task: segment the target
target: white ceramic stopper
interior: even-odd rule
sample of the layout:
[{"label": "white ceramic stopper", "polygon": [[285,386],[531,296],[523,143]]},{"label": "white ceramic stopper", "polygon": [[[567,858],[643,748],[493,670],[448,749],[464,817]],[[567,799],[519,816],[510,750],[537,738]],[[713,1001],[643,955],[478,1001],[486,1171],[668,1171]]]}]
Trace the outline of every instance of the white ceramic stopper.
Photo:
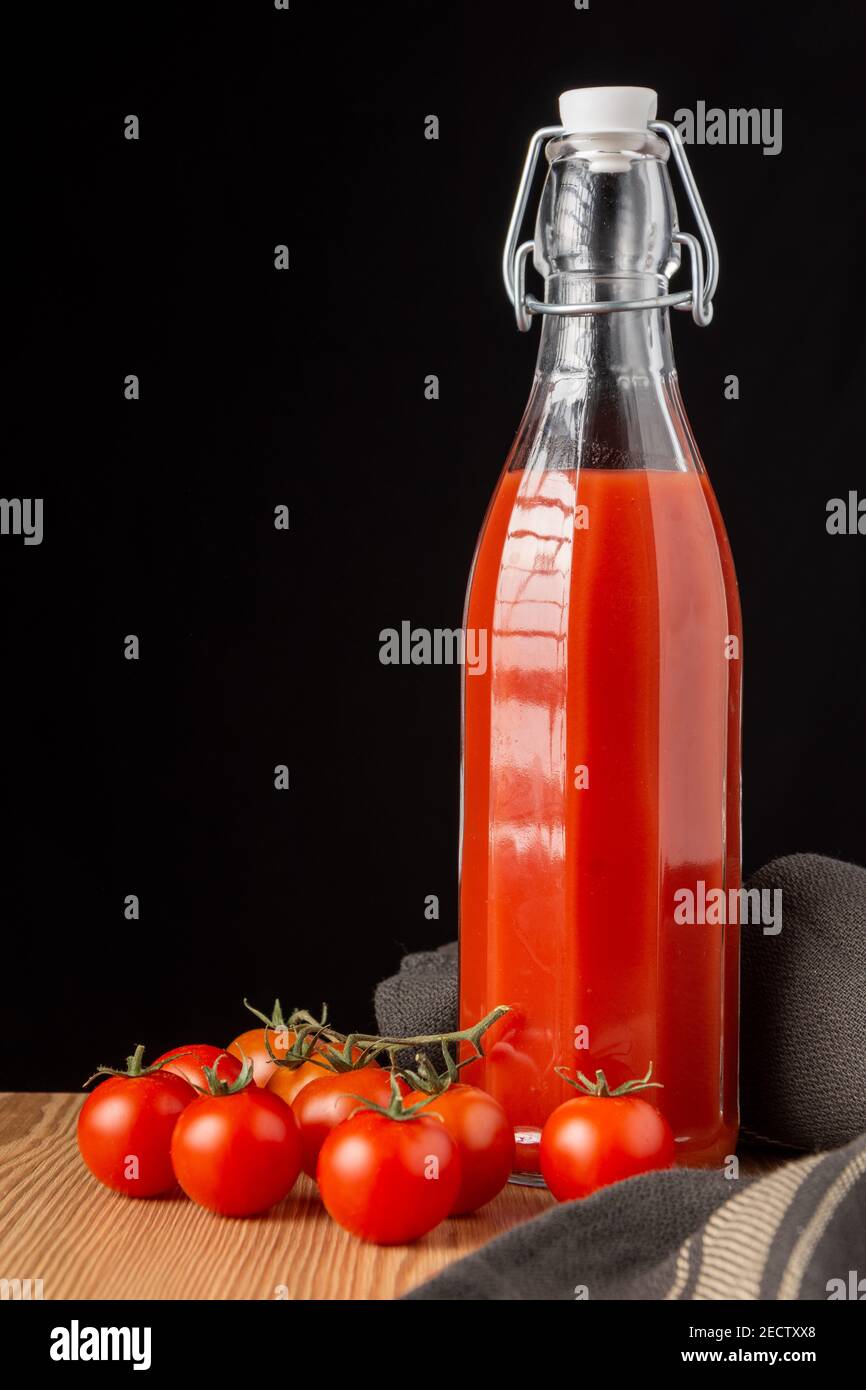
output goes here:
[{"label": "white ceramic stopper", "polygon": [[559,100],[560,119],[566,133],[591,134],[611,132],[646,132],[649,122],[657,117],[657,93],[650,88],[626,86],[574,88],[561,94]]}]

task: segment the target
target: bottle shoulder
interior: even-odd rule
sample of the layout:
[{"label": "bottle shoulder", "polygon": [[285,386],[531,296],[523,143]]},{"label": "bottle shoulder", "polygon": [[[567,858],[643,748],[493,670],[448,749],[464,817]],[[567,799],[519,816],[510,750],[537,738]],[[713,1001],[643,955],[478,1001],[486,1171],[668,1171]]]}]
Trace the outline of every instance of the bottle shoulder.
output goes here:
[{"label": "bottle shoulder", "polygon": [[702,473],[703,469],[700,453],[683,406],[675,373],[664,375],[627,371],[598,375],[575,372],[552,375],[537,375],[505,467],[512,472],[523,468],[647,470]]}]

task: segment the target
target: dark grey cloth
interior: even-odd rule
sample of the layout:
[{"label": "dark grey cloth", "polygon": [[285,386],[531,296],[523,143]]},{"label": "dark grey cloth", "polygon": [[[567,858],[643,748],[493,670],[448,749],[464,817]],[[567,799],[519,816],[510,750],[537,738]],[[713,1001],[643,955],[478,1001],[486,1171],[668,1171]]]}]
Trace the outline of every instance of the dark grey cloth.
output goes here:
[{"label": "dark grey cloth", "polygon": [[647,1174],[609,1187],[582,1201],[563,1204],[496,1239],[406,1296],[410,1300],[718,1300],[739,1299],[788,1300],[862,1297],[866,1292],[856,1271],[866,1271],[866,1136],[838,1151],[789,1162],[765,1177],[729,1180],[718,1173],[678,1170]]},{"label": "dark grey cloth", "polygon": [[[866,1131],[866,869],[812,854],[776,859],[749,879],[747,888],[782,889],[782,932],[766,936],[759,924],[742,926],[741,1099],[743,1133],[790,1149],[815,1150],[835,1147]],[[457,946],[451,943],[436,950],[406,955],[397,974],[381,982],[374,997],[380,1031],[397,1036],[450,1031],[457,1027]]]},{"label": "dark grey cloth", "polygon": [[[409,954],[403,957],[397,974],[380,982],[375,991],[375,1013],[380,1033],[395,1037],[448,1033],[457,1030],[458,988],[457,976],[458,950],[456,941],[434,950]],[[412,1057],[410,1053],[406,1058],[398,1057],[399,1062],[411,1063]]]},{"label": "dark grey cloth", "polygon": [[821,856],[802,854],[774,860],[749,879],[749,888],[782,889],[782,931],[777,935],[765,935],[759,926],[742,927],[741,1072],[740,1090],[743,1132],[800,1150],[834,1148],[866,1130],[866,869]]}]

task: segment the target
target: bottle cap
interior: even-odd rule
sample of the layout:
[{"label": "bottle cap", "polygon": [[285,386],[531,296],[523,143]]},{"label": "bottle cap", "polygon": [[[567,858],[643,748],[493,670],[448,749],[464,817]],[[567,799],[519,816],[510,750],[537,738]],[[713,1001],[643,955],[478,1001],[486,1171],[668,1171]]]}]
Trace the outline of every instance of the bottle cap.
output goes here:
[{"label": "bottle cap", "polygon": [[560,119],[566,133],[592,134],[608,132],[646,132],[650,121],[655,120],[657,112],[657,93],[650,88],[627,86],[574,88],[559,96]]}]

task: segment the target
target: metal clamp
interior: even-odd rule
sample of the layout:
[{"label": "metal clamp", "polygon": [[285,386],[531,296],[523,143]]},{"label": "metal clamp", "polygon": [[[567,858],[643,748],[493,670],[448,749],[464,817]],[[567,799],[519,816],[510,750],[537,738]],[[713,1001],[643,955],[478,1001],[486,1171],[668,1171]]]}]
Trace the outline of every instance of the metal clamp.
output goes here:
[{"label": "metal clamp", "polygon": [[679,133],[672,123],[657,120],[649,123],[649,128],[666,139],[670,147],[702,239],[688,233],[674,232],[673,240],[687,247],[691,263],[692,289],[644,299],[617,301],[602,301],[578,305],[546,303],[525,292],[526,261],[534,246],[533,241],[518,242],[541,149],[547,141],[567,133],[562,125],[539,128],[532,136],[527,152],[506,239],[502,267],[506,293],[514,308],[518,328],[522,333],[530,330],[532,315],[577,316],[672,307],[681,311],[690,309],[694,320],[700,327],[711,323],[713,312],[712,299],[717,287],[719,271],[718,248]]}]

